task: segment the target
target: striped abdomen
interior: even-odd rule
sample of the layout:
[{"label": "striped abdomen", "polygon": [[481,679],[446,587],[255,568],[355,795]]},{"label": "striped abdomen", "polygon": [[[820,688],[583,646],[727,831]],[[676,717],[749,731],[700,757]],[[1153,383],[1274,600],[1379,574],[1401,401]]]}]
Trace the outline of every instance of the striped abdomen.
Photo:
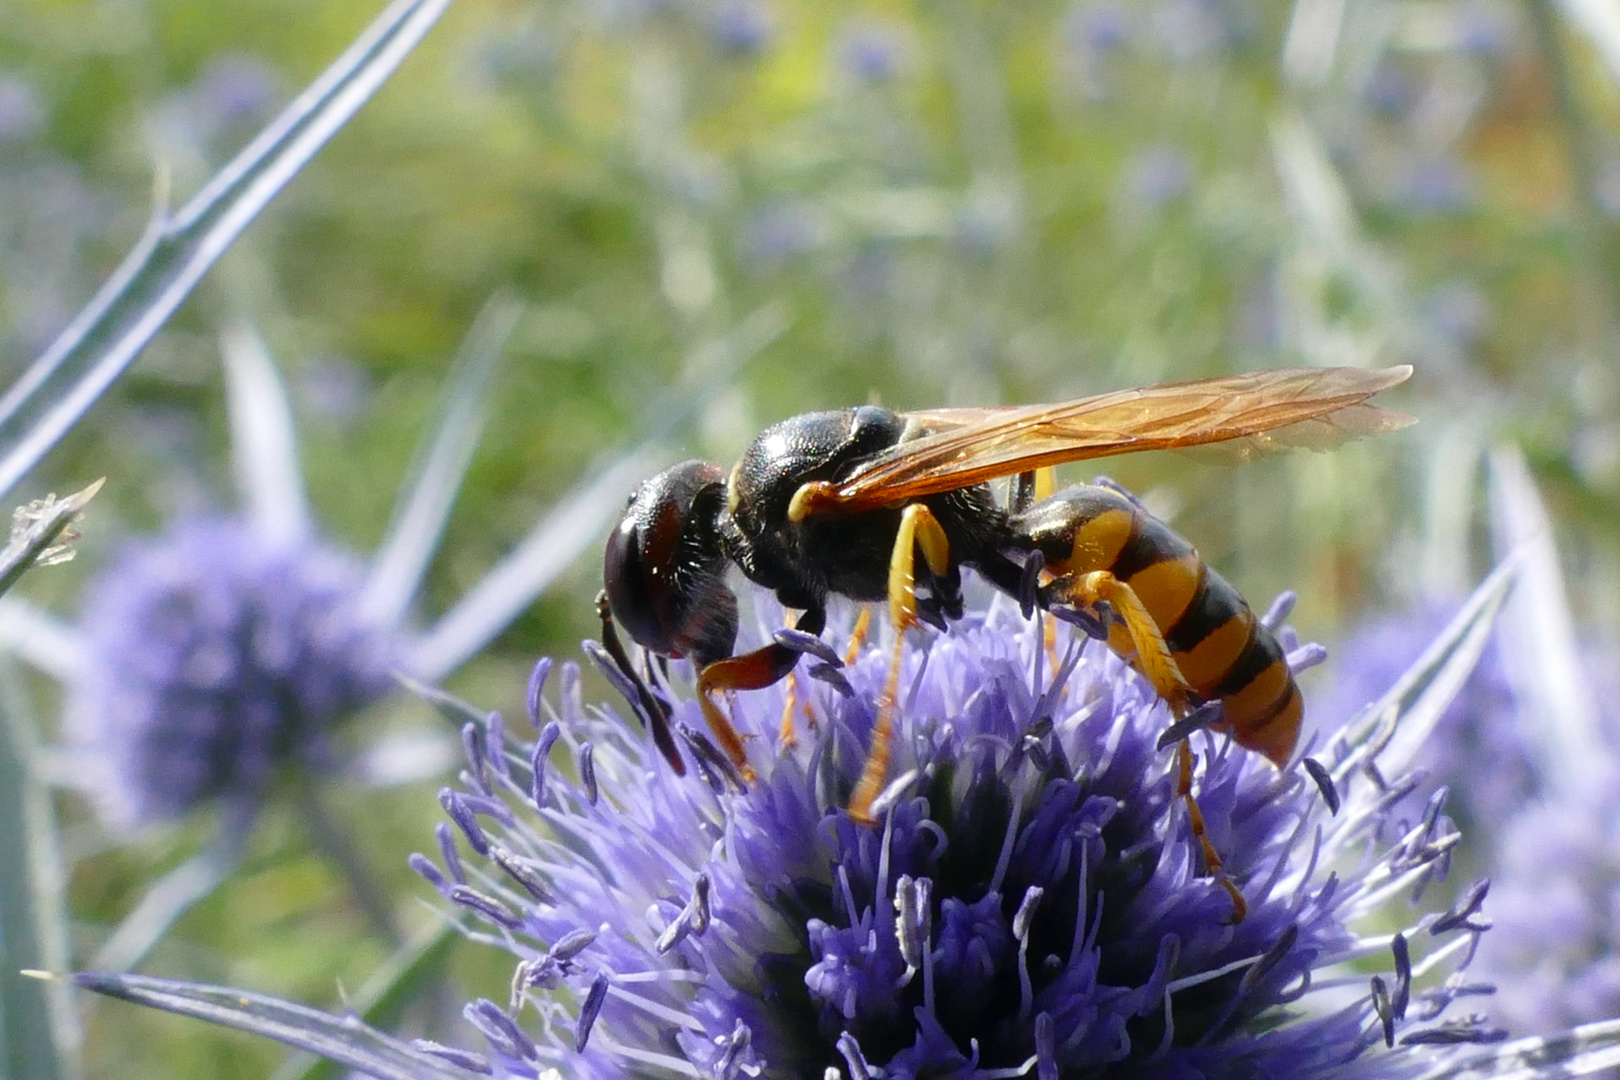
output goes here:
[{"label": "striped abdomen", "polygon": [[[1295,743],[1302,718],[1302,700],[1278,641],[1261,624],[1238,591],[1204,563],[1186,540],[1117,491],[1086,485],[1068,488],[1013,516],[1010,525],[1044,554],[1046,569],[1057,575],[1108,571],[1132,588],[1160,630],[1184,679],[1201,698],[1221,700],[1225,724],[1239,745],[1258,752],[1280,766],[1286,763]],[[1135,651],[1128,636],[1116,624],[1110,645],[1124,656]]]}]

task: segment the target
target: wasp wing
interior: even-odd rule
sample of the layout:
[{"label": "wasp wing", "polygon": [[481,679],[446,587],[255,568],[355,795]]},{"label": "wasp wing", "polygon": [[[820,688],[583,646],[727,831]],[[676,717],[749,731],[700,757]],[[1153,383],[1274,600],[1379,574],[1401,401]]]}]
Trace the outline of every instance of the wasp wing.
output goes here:
[{"label": "wasp wing", "polygon": [[1399,429],[1411,418],[1364,403],[1371,395],[1408,379],[1410,366],[1379,370],[1340,368],[1285,369],[1172,383],[1108,393],[1055,404],[990,408],[940,409],[904,414],[925,433],[883,452],[816,500],[828,506],[851,511],[890,505],[1064,462],[1149,450],[1175,449],[1237,440],[1239,457],[1293,445],[1320,447],[1354,436]]}]

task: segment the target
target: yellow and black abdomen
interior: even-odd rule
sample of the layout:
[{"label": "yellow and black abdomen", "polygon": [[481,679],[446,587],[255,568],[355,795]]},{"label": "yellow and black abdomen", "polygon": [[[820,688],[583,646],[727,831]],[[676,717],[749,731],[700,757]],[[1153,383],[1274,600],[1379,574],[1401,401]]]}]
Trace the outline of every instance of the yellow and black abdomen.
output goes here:
[{"label": "yellow and black abdomen", "polygon": [[[1281,647],[1233,586],[1202,561],[1190,543],[1121,493],[1102,486],[1082,485],[1065,489],[1012,517],[1011,528],[1044,554],[1046,570],[1057,576],[1105,571],[1130,586],[1158,628],[1186,682],[1201,698],[1221,700],[1225,726],[1240,745],[1260,753],[1278,765],[1285,764],[1298,737],[1303,703]],[[1126,657],[1136,651],[1127,633],[1116,624],[1109,645]]]}]

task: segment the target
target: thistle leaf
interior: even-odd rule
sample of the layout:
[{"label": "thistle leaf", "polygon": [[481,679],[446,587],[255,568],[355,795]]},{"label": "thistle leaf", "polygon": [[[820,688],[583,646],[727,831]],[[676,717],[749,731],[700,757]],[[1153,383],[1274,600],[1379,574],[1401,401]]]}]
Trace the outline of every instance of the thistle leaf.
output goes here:
[{"label": "thistle leaf", "polygon": [[32,367],[0,398],[0,496],[14,488],[122,374],[232,242],[389,77],[448,6],[450,0],[395,0],[361,35],[348,50],[178,212],[171,213],[160,201],[142,237],[113,275]]},{"label": "thistle leaf", "polygon": [[265,995],[224,987],[127,974],[90,972],[74,974],[70,980],[81,988],[129,1002],[199,1019],[227,1027],[271,1038],[290,1046],[307,1050],[379,1080],[464,1080],[475,1075],[428,1055],[374,1029],[353,1016],[338,1016]]}]

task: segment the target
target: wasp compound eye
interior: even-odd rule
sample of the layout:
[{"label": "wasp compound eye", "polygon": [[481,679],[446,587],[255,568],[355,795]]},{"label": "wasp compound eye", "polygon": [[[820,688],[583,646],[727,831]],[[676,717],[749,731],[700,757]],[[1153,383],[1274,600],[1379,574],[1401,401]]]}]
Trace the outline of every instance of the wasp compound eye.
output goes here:
[{"label": "wasp compound eye", "polygon": [[604,584],[613,617],[635,641],[652,652],[671,657],[689,657],[701,665],[731,655],[738,624],[736,599],[723,580],[728,562],[719,538],[717,520],[725,501],[725,474],[717,465],[694,460],[679,464],[650,479],[637,491],[604,550]]}]

